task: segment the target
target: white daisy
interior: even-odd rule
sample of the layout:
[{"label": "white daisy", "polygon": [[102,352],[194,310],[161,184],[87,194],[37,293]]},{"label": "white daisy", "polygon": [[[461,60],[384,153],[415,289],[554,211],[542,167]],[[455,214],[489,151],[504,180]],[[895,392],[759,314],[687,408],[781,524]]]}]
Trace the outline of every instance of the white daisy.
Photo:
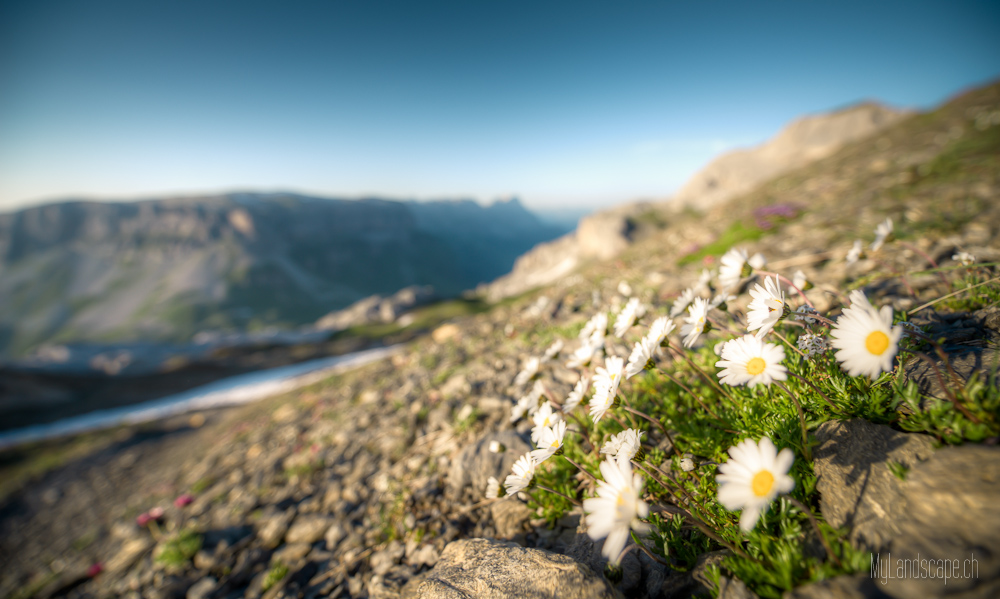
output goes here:
[{"label": "white daisy", "polygon": [[857,262],[860,258],[864,257],[864,253],[862,243],[860,240],[856,240],[853,245],[851,249],[846,256],[846,261],[848,265],[853,264]]},{"label": "white daisy", "polygon": [[689,472],[695,470],[695,464],[691,458],[686,457],[681,459],[680,464],[681,469],[685,472]]},{"label": "white daisy", "polygon": [[512,409],[512,414],[510,418],[510,422],[515,422],[522,418],[525,414],[532,415],[537,411],[539,400],[544,393],[544,386],[537,380],[530,391],[519,399],[517,403]]},{"label": "white daisy", "polygon": [[649,527],[639,520],[648,516],[649,510],[647,504],[641,499],[644,483],[641,476],[633,474],[630,462],[607,459],[601,463],[600,468],[604,480],[597,481],[598,486],[597,497],[585,499],[583,503],[583,510],[587,513],[586,522],[590,539],[597,540],[607,537],[601,553],[616,565],[629,537],[630,529],[642,533]]},{"label": "white daisy", "polygon": [[788,309],[784,299],[784,295],[779,285],[777,275],[773,279],[765,278],[765,285],[755,284],[749,293],[753,298],[748,307],[747,320],[748,324],[747,329],[751,331],[757,330],[756,337],[761,338],[769,332],[781,318],[785,316]]},{"label": "white daisy", "polygon": [[499,481],[495,477],[491,476],[488,479],[485,495],[486,499],[494,499],[498,498],[499,494]]},{"label": "white daisy", "polygon": [[674,322],[669,318],[664,316],[656,319],[651,326],[646,338],[650,340],[651,344],[656,347],[660,347],[664,342],[667,336],[674,330],[675,326]]},{"label": "white daisy", "polygon": [[720,292],[713,297],[710,302],[710,308],[717,308],[726,312],[728,308],[727,304],[735,300],[737,296],[726,292]]},{"label": "white daisy", "polygon": [[749,258],[746,250],[741,248],[732,248],[720,258],[719,277],[719,283],[722,291],[728,290],[736,287],[742,278],[751,274],[751,267],[747,262]]},{"label": "white daisy", "polygon": [[564,347],[564,343],[562,339],[558,339],[554,342],[553,342],[545,352],[541,360],[544,363],[557,358],[560,353]]},{"label": "white daisy", "polygon": [[530,454],[536,463],[540,463],[558,452],[562,447],[567,425],[566,421],[560,421],[555,423],[552,427],[545,427],[542,431],[536,444],[538,448],[530,452]]},{"label": "white daisy", "polygon": [[711,293],[710,284],[713,277],[713,273],[707,269],[703,269],[698,281],[693,288],[694,293],[698,295],[703,295]]},{"label": "white daisy", "polygon": [[538,357],[531,357],[526,360],[522,369],[516,377],[514,383],[518,387],[524,386],[528,382],[537,376],[541,362]]},{"label": "white daisy", "polygon": [[587,322],[578,335],[580,339],[586,340],[591,338],[595,335],[599,335],[603,339],[606,332],[608,321],[608,315],[604,312],[598,312]]},{"label": "white daisy", "polygon": [[797,270],[793,275],[792,280],[792,284],[800,290],[805,291],[812,287],[806,276],[802,270]]},{"label": "white daisy", "polygon": [[623,280],[618,283],[617,289],[618,293],[625,297],[631,297],[633,293],[633,290],[631,286],[628,282]]},{"label": "white daisy", "polygon": [[898,343],[903,331],[901,326],[892,326],[892,307],[885,306],[878,310],[873,307],[861,291],[855,290],[850,293],[851,306],[845,310],[831,331],[831,345],[838,350],[835,355],[842,366],[851,376],[867,375],[874,380],[884,371],[891,371],[893,360],[898,350]]},{"label": "white daisy", "polygon": [[532,429],[531,436],[532,442],[537,444],[544,428],[550,427],[563,419],[558,412],[554,411],[551,403],[546,400],[535,413],[532,418],[535,425]]},{"label": "white daisy", "polygon": [[643,371],[654,355],[659,346],[652,345],[648,338],[644,338],[636,343],[630,355],[625,371],[625,378],[628,379]]},{"label": "white daisy", "polygon": [[646,312],[646,307],[640,303],[639,298],[632,297],[626,304],[616,319],[614,327],[614,332],[616,337],[621,338]]},{"label": "white daisy", "polygon": [[566,364],[567,367],[573,369],[582,368],[588,366],[597,355],[601,347],[592,343],[589,339],[583,341],[579,347],[572,353]]},{"label": "white daisy", "polygon": [[886,241],[890,240],[893,230],[893,224],[891,218],[887,218],[886,220],[876,226],[876,238],[869,248],[873,251],[879,250]]},{"label": "white daisy", "polygon": [[787,370],[781,363],[785,357],[783,347],[774,344],[765,343],[760,339],[748,334],[741,338],[731,340],[722,347],[721,359],[715,365],[724,369],[718,373],[721,382],[732,386],[747,384],[748,388],[760,383],[770,385],[773,380],[782,381],[787,380]]},{"label": "white daisy", "polygon": [[589,389],[590,383],[590,376],[582,376],[568,396],[562,407],[562,411],[566,414],[576,408],[582,401]]},{"label": "white daisy", "polygon": [[622,379],[624,364],[623,359],[612,356],[605,359],[605,367],[597,367],[594,379],[594,385],[595,391],[589,403],[590,413],[596,424],[610,408],[614,406],[617,396],[618,388]]},{"label": "white daisy", "polygon": [[512,474],[507,476],[504,482],[504,486],[507,494],[512,495],[526,489],[531,483],[537,465],[530,453],[526,453],[519,458],[512,466]]},{"label": "white daisy", "polygon": [[689,315],[687,319],[687,323],[681,327],[681,334],[684,338],[683,345],[689,348],[695,345],[699,338],[706,328],[708,311],[710,307],[707,301],[702,298],[696,298],[688,310]]},{"label": "white daisy", "polygon": [[684,290],[673,304],[670,313],[670,317],[676,317],[684,312],[695,296],[695,291],[692,287]]},{"label": "white daisy", "polygon": [[502,453],[506,451],[506,447],[503,444],[496,440],[492,440],[489,444],[488,449],[491,453]]},{"label": "white daisy", "polygon": [[757,270],[761,269],[765,266],[767,262],[766,258],[762,254],[758,252],[749,258],[747,261],[750,267]]},{"label": "white daisy", "polygon": [[964,266],[970,266],[975,263],[976,259],[974,255],[966,251],[960,251],[952,256],[952,259],[957,262],[958,262]]},{"label": "white daisy", "polygon": [[617,434],[612,436],[604,445],[600,451],[601,454],[606,454],[618,460],[630,461],[641,451],[641,439],[645,432],[634,429],[627,429]]},{"label": "white daisy", "polygon": [[788,474],[794,460],[794,455],[790,449],[786,448],[779,453],[770,439],[764,436],[758,444],[747,438],[728,450],[731,460],[717,467],[720,474],[715,477],[719,485],[718,500],[728,510],[743,510],[740,519],[740,526],[743,531],[748,532],[753,529],[760,515],[767,506],[778,494],[790,492],[794,487],[794,481]]}]

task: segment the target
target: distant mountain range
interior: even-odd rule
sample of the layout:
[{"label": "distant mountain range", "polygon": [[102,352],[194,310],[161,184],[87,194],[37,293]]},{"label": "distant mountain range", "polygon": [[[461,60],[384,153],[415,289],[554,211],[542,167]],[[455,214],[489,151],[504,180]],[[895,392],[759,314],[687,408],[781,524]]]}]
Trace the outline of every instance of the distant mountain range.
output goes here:
[{"label": "distant mountain range", "polygon": [[240,194],[114,203],[70,201],[25,209],[0,216],[0,356],[20,356],[44,343],[79,341],[109,342],[127,340],[186,341],[201,330],[251,330],[269,326],[295,326],[313,322],[322,315],[372,294],[390,294],[408,285],[430,285],[442,296],[452,296],[509,272],[516,258],[538,243],[558,237],[569,229],[544,223],[514,199],[484,206],[472,201],[403,202],[380,199],[340,200],[288,194]]}]

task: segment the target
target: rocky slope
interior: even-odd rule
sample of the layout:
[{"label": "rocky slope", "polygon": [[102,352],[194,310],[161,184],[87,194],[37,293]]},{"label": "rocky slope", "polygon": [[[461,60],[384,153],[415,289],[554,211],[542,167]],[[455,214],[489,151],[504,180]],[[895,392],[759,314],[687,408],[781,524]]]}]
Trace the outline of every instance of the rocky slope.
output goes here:
[{"label": "rocky slope", "polygon": [[649,225],[661,225],[671,214],[684,209],[703,210],[750,191],[756,186],[770,179],[830,155],[848,143],[862,139],[912,114],[875,103],[864,103],[829,113],[809,116],[793,121],[770,140],[758,147],[730,152],[714,160],[697,173],[663,206],[654,206],[645,202],[621,206],[587,216],[581,220],[576,230],[552,242],[541,244],[517,260],[512,271],[480,289],[492,300],[510,297],[553,282],[591,260],[605,260],[617,255],[642,236]]},{"label": "rocky slope", "polygon": [[[513,383],[525,357],[540,354],[554,339],[571,339],[595,311],[622,305],[622,280],[637,297],[662,308],[734,243],[768,256],[771,268],[787,273],[799,268],[817,285],[808,295],[820,310],[837,310],[849,285],[861,288],[877,304],[910,311],[951,292],[966,270],[951,258],[960,250],[975,254],[986,282],[997,276],[1000,242],[1000,84],[966,94],[933,113],[914,116],[700,215],[682,213],[651,220],[645,235],[611,261],[589,263],[578,273],[478,315],[457,319],[408,345],[392,359],[329,379],[306,390],[243,408],[5,454],[5,477],[47,464],[50,471],[9,494],[0,510],[0,555],[6,566],[0,594],[22,597],[551,597],[687,597],[700,592],[733,597],[754,596],[738,575],[723,569],[725,550],[717,544],[691,559],[671,554],[668,568],[635,551],[623,560],[621,581],[607,582],[599,546],[590,541],[574,508],[553,519],[544,504],[482,499],[488,476],[505,477],[514,459],[528,449],[528,423],[510,424],[510,409],[522,391]],[[913,415],[901,403],[888,425],[856,417],[813,422],[817,508],[828,523],[844,530],[853,548],[936,559],[976,553],[978,577],[951,581],[873,580],[866,567],[786,591],[792,597],[927,596],[994,597],[1000,584],[1000,525],[995,507],[1000,475],[996,432],[979,441],[955,444],[956,431],[945,424],[933,434],[904,432],[896,426]],[[980,376],[996,359],[1000,340],[1000,290],[995,281],[915,312],[912,319],[941,340],[958,377]],[[884,253],[849,264],[844,259],[855,238],[870,241],[876,224],[893,217],[900,242]],[[554,397],[564,398],[579,375],[557,360],[544,375]],[[932,373],[910,363],[901,375],[917,382],[924,401],[941,392]],[[157,506],[165,510],[158,524],[138,526],[135,517]],[[650,453],[671,449],[667,440],[651,431]],[[583,476],[571,481],[585,498],[594,492]],[[947,270],[927,274],[927,255]],[[492,440],[507,446],[503,454],[488,451]],[[731,306],[736,313],[746,310],[746,297]]]},{"label": "rocky slope", "polygon": [[388,295],[410,285],[431,285],[441,296],[452,296],[509,271],[516,257],[539,242],[551,239],[564,231],[541,223],[515,199],[483,207],[471,201],[400,202],[372,199],[353,201],[313,198],[287,194],[233,194],[216,197],[198,197],[130,203],[69,202],[26,209],[0,216],[0,302],[6,307],[0,318],[0,354],[20,354],[44,342],[141,340],[186,341],[203,329],[239,331],[273,325],[295,326],[310,323],[329,312],[376,293]]}]

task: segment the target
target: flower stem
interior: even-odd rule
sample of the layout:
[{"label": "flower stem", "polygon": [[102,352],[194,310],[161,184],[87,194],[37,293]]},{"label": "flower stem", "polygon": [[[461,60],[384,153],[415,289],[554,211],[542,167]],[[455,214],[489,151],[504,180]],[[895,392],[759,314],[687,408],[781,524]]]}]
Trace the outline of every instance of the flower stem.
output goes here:
[{"label": "flower stem", "polygon": [[697,401],[700,406],[712,417],[728,425],[728,423],[717,415],[709,408],[705,404],[700,397],[696,395],[693,391],[667,370],[660,368],[659,371],[666,375],[669,379],[682,388]]},{"label": "flower stem", "polygon": [[911,353],[926,362],[933,371],[946,394],[955,407],[959,411],[972,422],[979,424],[981,421],[970,412],[961,404],[951,388],[945,381],[944,377],[939,368],[930,356],[921,352],[900,349],[900,351]]},{"label": "flower stem", "polygon": [[804,413],[802,406],[794,394],[782,383],[778,381],[774,382],[787,393],[797,408],[802,439],[803,452],[807,461],[812,462],[813,460],[810,447],[809,448],[808,436]]},{"label": "flower stem", "polygon": [[570,417],[580,426],[580,432],[572,431],[580,435],[586,442],[590,449],[591,453],[597,454],[596,448],[590,439],[585,425],[583,421],[575,414],[566,414]]},{"label": "flower stem", "polygon": [[955,292],[948,294],[930,302],[924,304],[907,312],[907,316],[911,316],[917,312],[933,305],[943,300],[954,296],[975,288],[1000,280],[1000,277],[996,277],[987,281],[961,289]]},{"label": "flower stem", "polygon": [[820,395],[823,400],[835,411],[840,412],[839,408],[834,404],[830,398],[811,382],[807,379],[789,370],[788,373],[795,377],[812,388],[816,393]]},{"label": "flower stem", "polygon": [[717,382],[714,377],[710,376],[703,370],[683,351],[674,350],[674,353],[679,355],[694,369],[712,386],[714,387],[723,395],[733,403],[737,403],[734,398],[721,387]]},{"label": "flower stem", "polygon": [[561,496],[569,501],[573,504],[577,506],[583,505],[576,499],[550,488],[540,484],[534,484],[538,489]]},{"label": "flower stem", "polygon": [[579,470],[588,476],[593,480],[597,480],[595,476],[585,469],[579,464],[564,454],[562,457],[565,459]]}]

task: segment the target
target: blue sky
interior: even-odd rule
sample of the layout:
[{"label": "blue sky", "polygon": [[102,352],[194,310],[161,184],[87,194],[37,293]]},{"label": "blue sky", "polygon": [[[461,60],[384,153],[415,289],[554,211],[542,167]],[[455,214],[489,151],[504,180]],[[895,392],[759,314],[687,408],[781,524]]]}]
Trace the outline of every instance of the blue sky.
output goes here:
[{"label": "blue sky", "polygon": [[968,87],[1000,77],[1000,2],[561,2],[187,2],[0,0],[0,210],[65,197],[117,199],[231,190],[288,190],[336,196],[378,195],[402,198],[470,197],[486,201],[515,193],[531,207],[594,207],[639,198],[664,198],[721,150],[763,142],[792,118],[871,98],[906,107],[927,108]]}]

